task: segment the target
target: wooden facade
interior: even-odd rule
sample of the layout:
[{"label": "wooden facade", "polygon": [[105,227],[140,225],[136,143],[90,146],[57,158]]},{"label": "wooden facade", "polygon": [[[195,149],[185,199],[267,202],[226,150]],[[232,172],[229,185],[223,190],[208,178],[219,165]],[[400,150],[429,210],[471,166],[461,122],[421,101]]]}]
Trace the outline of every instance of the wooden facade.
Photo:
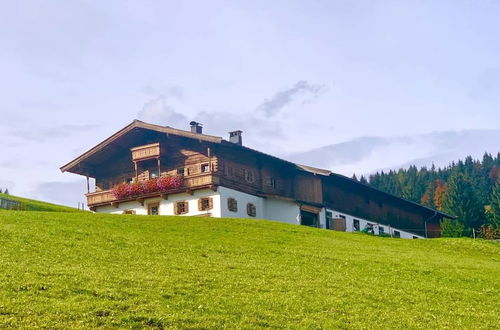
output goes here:
[{"label": "wooden facade", "polygon": [[382,192],[345,177],[321,169],[295,164],[216,137],[135,121],[81,156],[60,169],[96,179],[96,191],[87,193],[88,204],[91,208],[102,205],[111,205],[129,200],[158,196],[159,193],[118,200],[110,190],[119,184],[145,181],[164,176],[182,176],[182,186],[169,193],[190,192],[198,189],[215,188],[221,186],[255,196],[293,201],[307,214],[318,214],[324,208],[333,209],[382,223],[407,228],[420,235],[434,237],[439,236],[439,220],[446,215],[419,205]]}]

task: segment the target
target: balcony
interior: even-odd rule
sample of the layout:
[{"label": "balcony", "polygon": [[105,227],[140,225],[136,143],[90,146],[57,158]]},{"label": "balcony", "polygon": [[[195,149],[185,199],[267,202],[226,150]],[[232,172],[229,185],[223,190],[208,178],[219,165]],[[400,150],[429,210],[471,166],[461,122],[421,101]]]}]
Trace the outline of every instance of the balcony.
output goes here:
[{"label": "balcony", "polygon": [[116,199],[111,190],[109,190],[85,194],[87,198],[87,203],[90,208],[97,206],[107,205],[109,204],[142,199],[147,198],[176,193],[187,192],[191,192],[198,189],[210,188],[219,184],[219,177],[211,173],[202,173],[200,174],[192,175],[183,178],[182,186],[163,193],[162,192],[146,193],[139,196],[123,198],[124,199]]},{"label": "balcony", "polygon": [[156,158],[160,157],[160,144],[158,143],[153,143],[155,144],[150,144],[137,147],[131,149],[132,155],[132,159],[135,163],[135,161],[139,161]]}]

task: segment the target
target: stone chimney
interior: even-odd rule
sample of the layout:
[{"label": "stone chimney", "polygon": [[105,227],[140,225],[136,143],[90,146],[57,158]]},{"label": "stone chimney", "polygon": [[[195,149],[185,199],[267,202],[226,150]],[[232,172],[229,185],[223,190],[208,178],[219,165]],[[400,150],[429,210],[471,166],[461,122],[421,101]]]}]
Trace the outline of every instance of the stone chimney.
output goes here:
[{"label": "stone chimney", "polygon": [[195,121],[191,121],[190,124],[191,129],[191,133],[202,134],[202,124],[199,123]]},{"label": "stone chimney", "polygon": [[229,132],[229,141],[236,144],[241,145],[242,145],[242,131],[240,130],[235,131]]}]

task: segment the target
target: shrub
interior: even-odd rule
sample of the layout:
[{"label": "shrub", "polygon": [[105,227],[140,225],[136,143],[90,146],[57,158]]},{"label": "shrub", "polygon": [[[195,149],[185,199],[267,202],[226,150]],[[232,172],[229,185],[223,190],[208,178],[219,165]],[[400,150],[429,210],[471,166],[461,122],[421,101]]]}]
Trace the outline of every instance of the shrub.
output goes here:
[{"label": "shrub", "polygon": [[463,236],[464,230],[464,225],[459,221],[457,220],[445,219],[441,221],[441,233],[443,237],[459,237]]}]

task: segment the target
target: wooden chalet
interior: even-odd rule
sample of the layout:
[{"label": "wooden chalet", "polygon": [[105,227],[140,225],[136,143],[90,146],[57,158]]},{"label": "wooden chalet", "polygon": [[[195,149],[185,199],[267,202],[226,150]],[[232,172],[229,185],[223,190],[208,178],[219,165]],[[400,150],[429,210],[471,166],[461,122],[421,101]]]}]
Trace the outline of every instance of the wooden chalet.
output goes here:
[{"label": "wooden chalet", "polygon": [[[70,172],[87,177],[87,202],[90,209],[96,212],[167,215],[200,215],[220,217],[254,217],[338,230],[355,231],[368,227],[375,233],[400,237],[419,238],[440,236],[439,221],[448,215],[381,191],[330,171],[297,164],[242,146],[242,131],[232,131],[228,139],[203,134],[200,123],[192,122],[190,131],[155,125],[136,120],[61,168],[62,172]],[[90,191],[89,178],[95,178],[95,191]],[[155,189],[155,182],[160,186],[161,177],[167,185]],[[167,178],[175,178],[171,186]]]}]

